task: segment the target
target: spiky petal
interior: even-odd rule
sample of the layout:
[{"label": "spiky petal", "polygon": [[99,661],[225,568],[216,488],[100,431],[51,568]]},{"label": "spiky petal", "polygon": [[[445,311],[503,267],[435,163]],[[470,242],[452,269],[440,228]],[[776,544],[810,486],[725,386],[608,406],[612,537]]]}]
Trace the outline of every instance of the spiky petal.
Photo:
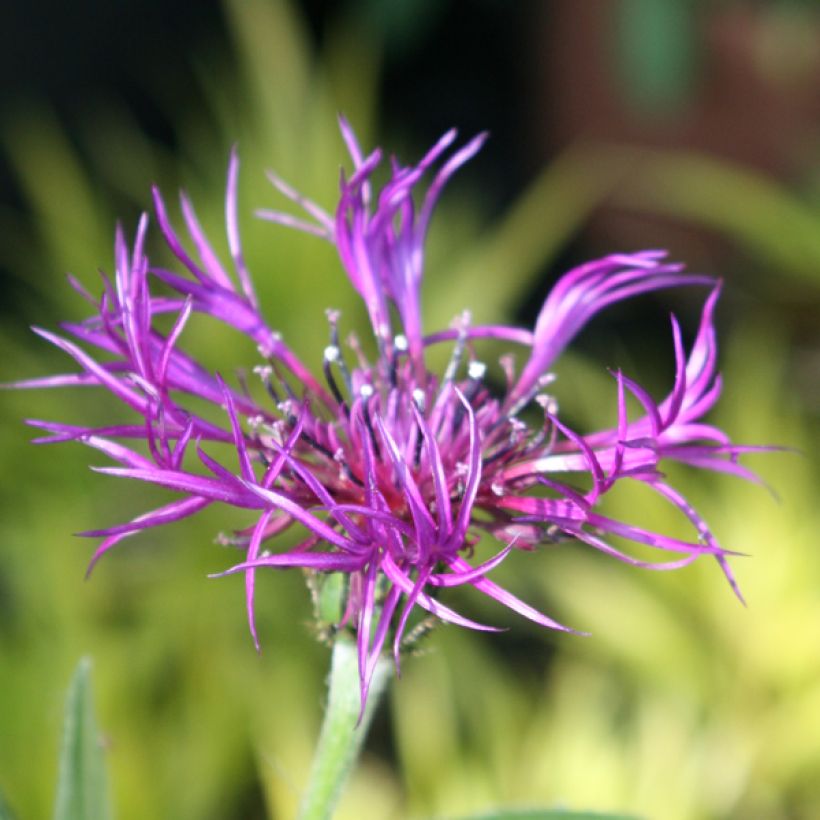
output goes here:
[{"label": "spiky petal", "polygon": [[[671,459],[699,468],[755,478],[737,458],[756,448],[733,445],[726,434],[701,419],[720,396],[713,318],[720,285],[668,262],[661,251],[609,255],[561,276],[543,304],[533,331],[501,325],[475,327],[463,313],[452,327],[424,335],[420,304],[425,239],[434,207],[447,180],[484,144],[484,133],[452,151],[458,134],[449,130],[415,166],[391,160],[389,181],[375,193],[373,179],[383,152],[363,153],[347,121],[340,126],[354,166],[341,176],[339,202],[332,215],[271,175],[275,188],[303,211],[301,215],[266,209],[261,218],[320,237],[336,246],[342,267],[367,308],[374,334],[374,359],[369,362],[357,341],[342,349],[336,313],[329,313],[330,335],[319,378],[265,321],[242,253],[237,209],[238,157],[230,154],[225,215],[231,264],[221,262],[201,228],[188,196],[180,198],[187,239],[176,231],[159,190],[154,191],[155,219],[177,265],[174,270],[151,265],[144,250],[149,217],[141,217],[132,249],[117,228],[113,281],[105,277],[99,301],[74,284],[95,308],[91,318],[62,326],[67,336],[36,330],[74,360],[80,371],[15,384],[19,387],[99,386],[130,409],[135,421],[96,428],[30,420],[47,433],[38,442],[79,441],[105,454],[117,465],[99,471],[168,488],[180,497],[126,523],[84,534],[104,538],[90,565],[128,536],[193,515],[214,503],[251,512],[249,527],[226,539],[244,551],[243,559],[220,574],[244,573],[251,636],[259,646],[254,616],[255,574],[259,569],[300,567],[316,573],[344,573],[349,581],[343,624],[357,629],[362,701],[379,655],[391,642],[397,660],[411,612],[417,607],[444,621],[480,631],[494,629],[460,615],[437,598],[440,589],[465,584],[544,627],[571,631],[497,585],[488,576],[509,554],[566,536],[635,566],[669,570],[705,556],[715,558],[737,592],[727,558],[703,519],[663,477],[660,463]],[[581,434],[558,416],[550,370],[568,343],[599,312],[618,301],[674,286],[711,286],[695,342],[687,355],[674,318],[671,345],[676,374],[670,394],[659,403],[627,374],[615,373],[613,428]],[[253,340],[264,360],[256,369],[266,390],[263,400],[230,385],[180,348],[191,313],[202,313]],[[603,515],[599,503],[624,479],[642,482],[689,519],[695,529],[691,540],[670,537]],[[507,389],[499,396],[486,384],[486,364],[476,358],[475,348],[485,338],[523,346],[530,352],[518,375],[508,359],[501,360]],[[442,374],[427,369],[427,347],[452,343],[451,361]],[[493,557],[474,564],[468,560],[482,535],[501,542]],[[289,551],[276,550],[276,537],[294,525],[303,528],[303,539]],[[634,557],[616,540],[658,549],[663,557],[655,562]],[[213,443],[233,445],[234,457],[225,463],[211,453]],[[219,408],[221,424],[196,409],[205,403]],[[638,417],[627,416],[628,393],[642,406]],[[169,312],[176,317],[165,335],[156,321]],[[426,175],[433,178],[423,197],[413,199]],[[521,413],[541,415],[537,424],[522,421]],[[587,478],[587,491],[569,481]]]}]

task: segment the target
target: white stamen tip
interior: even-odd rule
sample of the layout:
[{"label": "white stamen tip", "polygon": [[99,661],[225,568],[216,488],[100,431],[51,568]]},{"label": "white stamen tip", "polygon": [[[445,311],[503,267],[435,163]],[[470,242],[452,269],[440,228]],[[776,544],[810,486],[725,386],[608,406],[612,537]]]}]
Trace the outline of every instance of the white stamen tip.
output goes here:
[{"label": "white stamen tip", "polygon": [[398,334],[394,339],[394,346],[397,352],[406,352],[409,346],[407,338],[402,334]]},{"label": "white stamen tip", "polygon": [[547,394],[538,394],[535,398],[536,403],[543,408],[545,412],[551,415],[557,415],[558,411],[558,404],[555,398]]},{"label": "white stamen tip", "polygon": [[412,392],[412,397],[414,402],[416,406],[419,410],[423,410],[425,406],[426,400],[425,392],[420,388],[415,388]]},{"label": "white stamen tip", "polygon": [[477,361],[471,361],[468,367],[468,377],[472,380],[482,380],[485,374],[487,367],[483,362]]},{"label": "white stamen tip", "polygon": [[334,345],[330,345],[325,348],[324,353],[324,358],[327,362],[331,363],[337,361],[340,355],[340,351],[338,347]]},{"label": "white stamen tip", "polygon": [[369,384],[363,384],[359,389],[360,396],[364,399],[368,399],[373,395],[374,391],[373,387]]}]

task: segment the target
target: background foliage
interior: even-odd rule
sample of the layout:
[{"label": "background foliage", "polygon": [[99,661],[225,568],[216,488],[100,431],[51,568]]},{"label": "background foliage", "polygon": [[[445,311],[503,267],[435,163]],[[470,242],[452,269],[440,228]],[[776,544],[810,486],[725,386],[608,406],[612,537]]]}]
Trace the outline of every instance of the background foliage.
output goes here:
[{"label": "background foliage", "polygon": [[[362,314],[328,247],[312,239],[252,220],[251,211],[277,201],[262,172],[270,167],[322,204],[332,205],[343,150],[334,115],[343,109],[367,146],[378,140],[410,159],[448,125],[497,125],[498,136],[447,193],[431,237],[425,295],[429,326],[441,325],[467,305],[478,319],[528,319],[562,266],[630,236],[649,246],[668,238],[677,255],[705,263],[728,279],[720,323],[726,390],[717,421],[739,441],[783,443],[801,451],[758,458],[754,464],[780,497],[726,478],[680,475],[679,482],[728,546],[753,555],[734,562],[750,607],[739,606],[712,565],[705,562],[673,574],[640,573],[567,545],[513,558],[498,571],[499,579],[558,618],[594,633],[589,640],[548,634],[466,594],[457,604],[466,612],[511,629],[491,638],[440,628],[393,688],[339,817],[452,817],[500,805],[561,805],[669,818],[820,817],[820,558],[817,551],[818,318],[820,267],[819,143],[806,144],[791,176],[685,144],[640,148],[621,134],[536,148],[535,131],[515,142],[528,110],[547,105],[534,78],[506,90],[517,106],[506,110],[497,88],[481,80],[524,45],[524,26],[543,22],[534,3],[522,3],[512,22],[500,5],[484,0],[464,29],[497,23],[510,53],[491,52],[489,68],[453,34],[459,3],[397,3],[391,17],[379,3],[348,2],[333,17],[275,0],[231,0],[188,40],[173,64],[146,62],[142,92],[95,100],[73,119],[35,88],[23,88],[0,127],[9,196],[0,213],[0,247],[4,288],[3,380],[60,371],[67,362],[25,330],[84,314],[62,277],[68,269],[96,288],[95,268],[110,268],[115,215],[132,230],[152,180],[169,192],[184,184],[214,238],[220,237],[222,188],[229,146],[239,143],[245,251],[269,317],[306,360],[316,362],[326,342],[322,310],[341,307],[349,327],[362,323]],[[70,533],[126,519],[153,503],[159,495],[91,474],[84,448],[32,449],[20,418],[109,419],[110,405],[86,391],[4,394],[0,430],[0,788],[19,817],[46,817],[52,809],[62,709],[71,672],[83,654],[94,656],[98,723],[103,727],[113,802],[119,818],[174,817],[206,820],[292,816],[318,730],[327,654],[311,635],[309,599],[296,573],[258,575],[263,654],[257,657],[247,635],[240,579],[205,580],[234,560],[212,538],[239,523],[216,511],[127,543],[83,581],[90,546]],[[671,379],[671,341],[667,323],[647,321],[660,304],[648,301],[603,320],[560,365],[557,393],[563,409],[582,425],[609,420],[615,391],[604,367],[621,365],[663,391]],[[700,3],[669,3],[671,15],[686,16],[693,40],[672,53],[656,80],[668,79],[675,99],[640,85],[639,67],[664,58],[664,48],[633,52],[646,3],[625,3],[611,54],[627,49],[619,79],[642,117],[674,117],[709,67],[697,62]],[[216,368],[255,363],[255,352],[236,338],[191,323],[186,342]],[[636,491],[614,498],[611,511],[674,528]],[[464,64],[455,67],[425,50],[450,38]],[[697,302],[684,294],[673,304],[693,333]],[[662,38],[669,22],[658,15],[647,33]],[[627,216],[631,233],[617,233]]]}]

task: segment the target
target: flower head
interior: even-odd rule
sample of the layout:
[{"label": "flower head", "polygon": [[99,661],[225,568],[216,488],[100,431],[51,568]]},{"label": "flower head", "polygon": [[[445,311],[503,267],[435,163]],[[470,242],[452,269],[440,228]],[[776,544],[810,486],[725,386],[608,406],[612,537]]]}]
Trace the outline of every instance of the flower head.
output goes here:
[{"label": "flower head", "polygon": [[[314,234],[336,246],[344,271],[366,305],[375,338],[369,354],[355,339],[341,343],[338,314],[328,311],[329,339],[317,376],[265,321],[242,255],[237,218],[237,156],[230,157],[225,214],[232,272],[217,258],[185,194],[180,199],[191,254],[171,223],[159,191],[154,192],[156,223],[178,264],[175,271],[151,265],[143,249],[149,218],[143,215],[130,248],[121,229],[116,232],[114,280],[105,277],[99,300],[71,281],[95,309],[89,320],[63,325],[67,337],[36,329],[75,360],[80,372],[18,383],[26,387],[103,386],[133,412],[134,422],[97,428],[30,420],[47,433],[37,442],[79,441],[105,453],[116,465],[98,471],[160,485],[178,494],[175,500],[124,524],[84,534],[103,537],[90,565],[129,535],[190,516],[215,503],[247,509],[253,523],[231,540],[244,550],[244,559],[221,574],[244,573],[250,630],[258,646],[253,610],[255,574],[259,569],[297,567],[320,573],[342,573],[348,578],[346,607],[341,621],[357,631],[363,701],[378,656],[390,641],[397,659],[410,612],[417,606],[442,620],[475,629],[493,629],[462,616],[439,600],[439,589],[467,584],[544,627],[568,630],[491,581],[490,572],[511,553],[568,536],[633,565],[667,570],[712,555],[737,592],[726,555],[701,517],[665,479],[658,466],[663,459],[753,478],[737,457],[752,448],[733,445],[722,431],[701,421],[719,395],[713,315],[720,287],[707,277],[686,273],[658,251],[611,255],[564,274],[549,294],[531,331],[505,325],[475,326],[464,312],[451,328],[425,333],[420,307],[425,237],[434,207],[449,177],[481,148],[485,134],[452,151],[457,132],[447,132],[416,165],[404,167],[393,158],[388,182],[376,193],[371,180],[382,152],[364,155],[346,121],[340,124],[354,167],[342,176],[336,213],[329,214],[271,174],[273,185],[303,212],[260,211],[261,218]],[[674,318],[671,335],[677,373],[670,394],[660,402],[622,372],[614,374],[615,426],[592,433],[578,433],[561,420],[550,389],[552,364],[580,329],[602,308],[643,293],[687,284],[711,287],[693,347],[686,353]],[[256,370],[266,389],[264,400],[245,387],[233,387],[181,349],[186,323],[194,310],[233,328],[256,342],[261,358]],[[598,501],[623,479],[642,482],[692,521],[693,539],[682,541],[601,514]],[[525,362],[517,373],[511,357],[501,358],[505,388],[494,390],[476,350],[481,339],[500,340],[525,351]],[[665,556],[657,562],[642,561],[612,544],[612,537],[656,548]],[[440,374],[428,369],[427,349],[443,343],[451,348],[449,363]],[[476,565],[468,559],[482,534],[499,543],[495,556]],[[295,525],[304,533],[296,548],[277,549],[277,536]],[[235,454],[227,464],[212,455],[213,443],[231,444]],[[219,408],[220,424],[196,409],[203,401]],[[169,313],[175,316],[170,331],[162,333],[154,320]],[[627,414],[627,393],[643,408],[636,419]],[[433,175],[423,197],[414,200],[425,176]]]}]

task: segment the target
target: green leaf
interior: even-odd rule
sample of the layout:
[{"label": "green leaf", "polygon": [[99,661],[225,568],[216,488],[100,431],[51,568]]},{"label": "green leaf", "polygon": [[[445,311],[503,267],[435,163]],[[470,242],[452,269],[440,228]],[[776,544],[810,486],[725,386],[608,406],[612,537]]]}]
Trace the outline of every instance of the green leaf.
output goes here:
[{"label": "green leaf", "polygon": [[[616,196],[618,202],[630,209],[662,214],[690,221],[730,236],[750,253],[755,254],[782,273],[816,284],[820,267],[820,209],[765,175],[731,162],[692,152],[678,151],[652,151],[615,148],[611,150],[602,149],[602,157],[613,163],[638,163],[639,172],[630,184],[620,187]],[[782,282],[779,277],[771,277],[771,287],[781,288]]]},{"label": "green leaf", "polygon": [[94,716],[90,676],[91,660],[83,657],[78,665],[70,686],[66,705],[54,820],[106,820],[110,817],[103,752]]}]

